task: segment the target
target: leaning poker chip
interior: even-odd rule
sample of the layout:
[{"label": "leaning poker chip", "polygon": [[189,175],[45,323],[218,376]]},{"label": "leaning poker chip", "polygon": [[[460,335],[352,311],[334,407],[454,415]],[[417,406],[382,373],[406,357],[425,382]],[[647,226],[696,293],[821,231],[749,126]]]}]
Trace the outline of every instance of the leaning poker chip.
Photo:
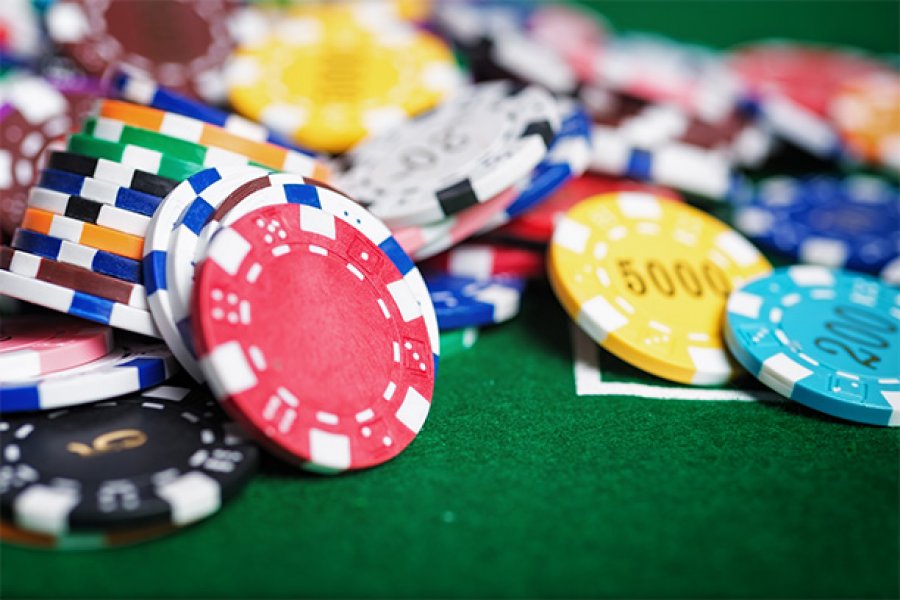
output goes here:
[{"label": "leaning poker chip", "polygon": [[73,290],[64,286],[0,269],[0,294],[5,294],[17,299],[96,322],[158,338],[160,335],[148,311],[112,301],[98,296]]},{"label": "leaning poker chip", "polygon": [[900,291],[866,275],[814,266],[793,266],[777,269],[767,276],[752,280],[733,292],[728,300],[724,331],[728,347],[741,364],[771,389],[808,407],[832,416],[859,423],[895,427],[900,426],[900,381],[896,360],[900,349]]},{"label": "leaning poker chip", "polygon": [[30,190],[28,203],[30,207],[71,218],[80,221],[93,224],[120,232],[137,236],[144,236],[151,217],[145,215],[92,200],[75,195],[71,195],[36,186]]},{"label": "leaning poker chip", "polygon": [[574,103],[562,103],[564,116],[560,130],[549,147],[547,155],[534,170],[528,185],[515,201],[493,219],[485,229],[493,229],[528,211],[546,199],[573,177],[581,176],[586,170],[589,164],[592,152],[591,133],[591,121],[585,110]]},{"label": "leaning poker chip", "polygon": [[494,198],[483,203],[477,204],[435,223],[419,226],[394,229],[394,236],[407,253],[416,261],[424,260],[441,252],[469,238],[477,233],[491,229],[491,223],[498,221],[497,216],[521,194],[524,184],[519,184],[506,190]]},{"label": "leaning poker chip", "polygon": [[0,542],[32,549],[63,551],[89,551],[125,547],[157,539],[178,531],[180,528],[169,525],[158,525],[125,530],[99,531],[87,531],[55,535],[31,532],[18,527],[8,521],[0,519]]},{"label": "leaning poker chip", "polygon": [[852,79],[842,84],[833,99],[830,111],[837,129],[853,152],[864,160],[888,167],[900,173],[900,113],[897,109],[900,104],[900,75],[893,73],[876,73]]},{"label": "leaning poker chip", "polygon": [[153,131],[131,126],[119,121],[103,117],[90,117],[83,122],[82,132],[95,138],[121,144],[128,144],[160,152],[169,157],[205,167],[218,166],[247,165],[251,162],[246,156],[219,148],[205,146]]},{"label": "leaning poker chip", "polygon": [[592,196],[614,192],[642,192],[676,201],[682,201],[681,196],[677,192],[661,187],[626,179],[592,173],[587,173],[570,180],[546,200],[496,231],[501,237],[543,244],[550,243],[555,225],[568,210],[580,202]]},{"label": "leaning poker chip", "polygon": [[[51,169],[57,172],[65,172],[99,181],[106,181],[127,189],[157,197],[164,198],[177,185],[178,181],[149,173],[115,161],[65,152],[52,152],[48,154],[47,169]],[[84,183],[82,188],[90,184]]]},{"label": "leaning poker chip", "polygon": [[[213,183],[200,192],[196,196],[183,210],[169,233],[169,240],[165,258],[165,276],[168,287],[168,300],[175,328],[179,333],[184,344],[194,357],[193,338],[190,319],[195,266],[204,258],[200,248],[200,235],[204,227],[214,216],[216,211],[233,193],[248,189],[253,190],[263,186],[264,182],[259,180],[269,173],[261,169],[224,170],[222,179]],[[199,369],[195,361],[192,367]]]},{"label": "leaning poker chip", "polygon": [[314,149],[333,153],[345,151],[366,137],[380,133],[412,116],[432,108],[460,85],[461,78],[452,54],[442,40],[405,22],[383,18],[364,19],[345,6],[327,4],[313,7],[297,7],[253,39],[248,39],[234,52],[227,71],[229,100],[238,111]]},{"label": "leaning poker chip", "polygon": [[102,94],[102,88],[96,81],[82,78],[52,82],[40,77],[26,76],[14,80],[0,88],[0,193],[0,232],[10,234],[20,221],[25,207],[28,190],[34,182],[37,172],[41,167],[43,152],[51,143],[63,137],[78,122],[91,111],[95,99]]},{"label": "leaning poker chip", "polygon": [[164,385],[92,405],[45,413],[5,417],[2,425],[3,479],[9,483],[0,495],[0,507],[4,518],[23,530],[58,536],[69,532],[142,528],[162,524],[181,528],[214,514],[249,482],[258,464],[258,448],[238,436],[236,428],[217,410],[207,410],[206,403],[212,399],[206,390]]},{"label": "leaning poker chip", "polygon": [[199,2],[180,0],[130,0],[126,2],[107,0],[60,0],[53,3],[45,16],[49,36],[88,73],[103,75],[108,69],[127,66],[140,70],[162,84],[211,102],[221,102],[224,98],[223,65],[234,48],[234,40],[229,31],[229,21],[238,5],[231,0],[206,0]]},{"label": "leaning poker chip", "polygon": [[519,314],[521,298],[525,287],[525,280],[514,277],[495,277],[480,279],[442,274],[426,276],[426,281],[437,316],[440,329],[444,331],[473,326],[481,326],[505,322]]},{"label": "leaning poker chip", "polygon": [[420,264],[420,268],[427,273],[442,273],[455,276],[482,279],[507,276],[528,279],[542,278],[545,272],[544,253],[534,250],[491,243],[466,243],[431,258]]},{"label": "leaning poker chip", "polygon": [[591,197],[570,209],[555,227],[548,255],[548,279],[565,310],[592,339],[623,360],[651,374],[681,383],[710,386],[728,381],[736,373],[722,342],[721,317],[729,292],[744,280],[770,272],[771,267],[764,257],[739,234],[706,213],[682,203],[673,202],[647,194],[622,192]]},{"label": "leaning poker chip", "polygon": [[265,142],[256,142],[200,120],[135,104],[113,100],[105,100],[100,103],[99,116],[119,121],[135,127],[146,129],[203,146],[219,148],[239,154],[266,167],[325,180],[330,177],[330,171],[327,165],[310,154],[295,151]]},{"label": "leaning poker chip", "polygon": [[12,247],[19,250],[66,264],[71,264],[96,273],[135,283],[142,283],[141,262],[79,244],[23,229],[17,229],[12,239]]},{"label": "leaning poker chip", "polygon": [[[38,378],[0,385],[0,413],[25,412],[39,410],[49,410],[96,402],[117,396],[133,393],[163,383],[177,372],[177,364],[164,344],[129,341],[118,345],[114,351],[101,358],[76,367],[44,375]],[[0,286],[5,272],[0,270]]]},{"label": "leaning poker chip", "polygon": [[753,240],[766,248],[780,252],[798,261],[832,267],[840,267],[876,274],[900,254],[900,189],[883,179],[865,175],[855,175],[847,177],[819,176],[796,179],[788,177],[774,177],[763,180],[734,208],[733,219],[736,227]]},{"label": "leaning poker chip", "polygon": [[480,330],[476,327],[468,327],[449,331],[442,331],[440,335],[442,350],[444,358],[457,355],[473,347],[479,338]]},{"label": "leaning poker chip", "polygon": [[[203,381],[203,375],[193,355],[192,344],[179,332],[173,305],[172,281],[167,277],[168,250],[173,238],[173,232],[184,210],[208,189],[215,186],[222,187],[224,182],[234,180],[243,181],[257,177],[266,171],[255,167],[217,168],[203,170],[182,182],[168,195],[152,219],[145,238],[143,265],[143,276],[151,312],[163,338],[172,350],[178,361],[196,381]],[[193,255],[182,258],[193,260]],[[213,212],[211,207],[206,214]]]},{"label": "leaning poker chip", "polygon": [[20,315],[5,317],[0,322],[0,381],[7,382],[18,379],[27,379],[78,366],[100,358],[113,350],[113,336],[110,328],[59,315]]},{"label": "leaning poker chip", "polygon": [[[345,221],[311,206],[289,204],[261,208],[220,231],[210,243],[206,260],[198,267],[192,323],[203,369],[216,397],[233,417],[272,451],[312,469],[332,471],[373,467],[399,455],[418,434],[429,411],[435,376],[427,329],[419,302],[391,260],[363,233]],[[315,348],[316,360],[308,359]]]},{"label": "leaning poker chip", "polygon": [[109,205],[135,213],[151,217],[162,201],[161,197],[143,193],[126,187],[121,187],[111,182],[53,169],[43,169],[37,182],[37,186],[46,189]]},{"label": "leaning poker chip", "polygon": [[[289,203],[310,206],[343,220],[361,232],[386,255],[402,275],[420,306],[428,331],[436,366],[440,352],[437,322],[422,275],[390,230],[373,215],[339,191],[319,182],[290,174],[272,174],[258,180],[250,181],[232,192],[216,209],[200,232],[193,256],[194,263],[199,264],[205,256],[208,242],[220,227],[230,225],[250,212],[266,206]],[[170,281],[184,281],[185,294],[179,298],[187,303],[188,311],[180,317],[180,322],[189,321],[191,286],[189,277],[194,269],[186,270],[182,268],[171,274]],[[168,261],[170,265],[187,266],[177,258],[181,253],[181,248],[177,248],[175,259]],[[193,239],[188,234],[187,241]]]},{"label": "leaning poker chip", "polygon": [[56,284],[71,290],[88,294],[139,309],[148,310],[145,291],[142,285],[128,282],[96,273],[74,266],[54,261],[0,245],[0,268],[29,278]]},{"label": "leaning poker chip", "polygon": [[22,228],[81,244],[132,259],[141,259],[144,242],[142,237],[118,231],[31,207],[26,210],[22,223]]},{"label": "leaning poker chip", "polygon": [[298,147],[279,134],[270,131],[263,126],[239,115],[226,112],[197,101],[161,86],[155,81],[139,74],[120,71],[114,75],[111,84],[123,99],[161,110],[189,117],[218,126],[234,134],[249,140],[268,142],[303,153],[314,155],[311,151]]},{"label": "leaning poker chip", "polygon": [[204,168],[200,165],[188,162],[168,156],[162,152],[153,150],[136,145],[116,143],[81,134],[74,134],[69,136],[67,144],[67,150],[72,153],[84,155],[96,159],[103,159],[120,163],[147,172],[181,182]]},{"label": "leaning poker chip", "polygon": [[520,87],[506,82],[492,82],[473,86],[461,91],[432,111],[361,144],[349,154],[350,169],[336,179],[336,185],[365,206],[392,228],[432,223],[496,196],[506,189],[527,177],[546,155],[548,146],[559,129],[560,121],[557,103],[547,91],[535,86]]}]

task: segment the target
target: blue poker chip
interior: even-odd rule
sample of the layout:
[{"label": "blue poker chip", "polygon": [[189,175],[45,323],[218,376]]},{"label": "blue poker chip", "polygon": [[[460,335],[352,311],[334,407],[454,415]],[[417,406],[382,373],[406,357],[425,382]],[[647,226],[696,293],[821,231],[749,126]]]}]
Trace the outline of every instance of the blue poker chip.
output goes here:
[{"label": "blue poker chip", "polygon": [[297,146],[282,136],[265,128],[261,125],[236,115],[199,102],[156,84],[143,76],[133,75],[120,71],[112,78],[112,88],[122,99],[200,120],[223,128],[243,137],[259,141],[266,141],[311,156],[318,156],[313,151]]},{"label": "blue poker chip", "polygon": [[592,121],[585,109],[574,102],[568,102],[562,108],[563,119],[560,130],[548,149],[547,156],[534,170],[527,188],[519,196],[502,214],[502,222],[506,222],[524,213],[549,197],[571,178],[580,176],[586,171],[590,161],[592,149],[591,142]]},{"label": "blue poker chip", "polygon": [[6,413],[55,409],[89,403],[139,391],[164,382],[178,371],[177,363],[168,348],[162,343],[146,343],[127,339],[108,355],[84,365],[43,375],[37,378],[17,381],[4,381],[0,386],[0,413]]},{"label": "blue poker chip", "polygon": [[142,285],[143,280],[141,263],[138,261],[43,234],[23,229],[17,229],[12,240],[12,248],[52,260],[78,266],[93,272],[113,277]]},{"label": "blue poker chip", "polygon": [[152,216],[162,201],[162,198],[111,183],[63,171],[52,169],[44,169],[41,173],[37,186],[72,196],[77,196],[147,216]]},{"label": "blue poker chip", "polygon": [[750,238],[765,248],[779,252],[799,262],[850,269],[875,274],[900,255],[900,198],[897,187],[880,178],[866,175],[854,175],[849,177],[817,176],[800,179],[781,177],[767,178],[735,198],[734,225]]},{"label": "blue poker chip", "polygon": [[473,326],[480,326],[505,322],[519,314],[520,302],[525,284],[523,279],[511,277],[498,277],[479,279],[441,274],[429,276],[425,279],[436,314],[439,328],[443,331]]},{"label": "blue poker chip", "polygon": [[729,349],[743,366],[771,389],[806,406],[832,416],[860,423],[884,426],[900,426],[900,290],[870,276],[817,266],[802,265],[778,269],[766,276],[753,280],[731,293],[728,301],[724,336]]}]

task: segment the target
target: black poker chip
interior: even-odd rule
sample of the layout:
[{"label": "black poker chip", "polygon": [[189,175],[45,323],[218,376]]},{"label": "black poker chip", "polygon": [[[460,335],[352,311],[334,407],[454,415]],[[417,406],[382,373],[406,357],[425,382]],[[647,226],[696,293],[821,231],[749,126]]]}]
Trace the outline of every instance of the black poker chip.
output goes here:
[{"label": "black poker chip", "polygon": [[209,516],[241,490],[255,472],[258,464],[258,449],[240,435],[206,390],[161,384],[144,392],[73,409],[0,416],[0,512],[4,520],[23,530],[52,535],[89,530],[114,530],[166,524],[181,527]]}]

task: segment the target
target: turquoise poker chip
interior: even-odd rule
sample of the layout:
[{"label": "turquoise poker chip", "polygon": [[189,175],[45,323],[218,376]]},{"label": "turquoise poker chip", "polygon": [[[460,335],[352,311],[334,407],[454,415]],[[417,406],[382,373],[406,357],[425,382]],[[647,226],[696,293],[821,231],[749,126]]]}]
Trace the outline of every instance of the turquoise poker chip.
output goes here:
[{"label": "turquoise poker chip", "polygon": [[835,417],[859,423],[893,427],[900,426],[900,289],[868,275],[816,266],[802,265],[777,269],[768,275],[751,281],[730,294],[726,311],[725,340],[730,351],[743,366],[771,389],[808,407]]}]

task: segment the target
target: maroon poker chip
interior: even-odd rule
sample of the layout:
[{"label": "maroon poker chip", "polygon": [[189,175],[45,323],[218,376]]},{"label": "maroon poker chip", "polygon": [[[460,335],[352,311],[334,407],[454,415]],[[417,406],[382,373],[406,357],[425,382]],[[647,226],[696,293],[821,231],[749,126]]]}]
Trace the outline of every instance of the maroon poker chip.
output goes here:
[{"label": "maroon poker chip", "polygon": [[162,85],[211,102],[224,100],[225,90],[221,69],[234,47],[234,41],[229,32],[229,21],[239,3],[235,0],[59,0],[47,12],[47,26],[51,39],[89,73],[103,76],[110,68],[129,67],[142,71]]}]

